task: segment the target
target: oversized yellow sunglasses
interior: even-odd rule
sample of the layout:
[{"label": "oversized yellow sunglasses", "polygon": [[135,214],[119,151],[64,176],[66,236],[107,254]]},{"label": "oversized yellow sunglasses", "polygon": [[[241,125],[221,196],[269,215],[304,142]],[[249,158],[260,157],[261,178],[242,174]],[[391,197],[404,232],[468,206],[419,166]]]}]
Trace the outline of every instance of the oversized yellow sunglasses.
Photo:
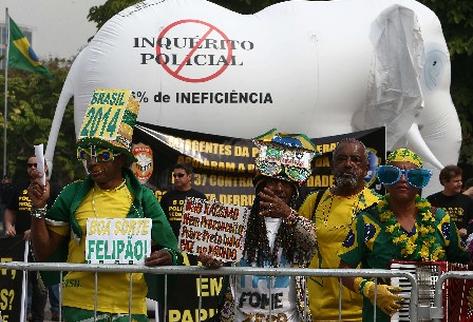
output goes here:
[{"label": "oversized yellow sunglasses", "polygon": [[85,147],[77,147],[77,160],[83,160],[88,161],[93,160],[96,162],[109,162],[114,160],[115,156],[119,156],[119,153],[114,153],[112,149],[93,145]]}]

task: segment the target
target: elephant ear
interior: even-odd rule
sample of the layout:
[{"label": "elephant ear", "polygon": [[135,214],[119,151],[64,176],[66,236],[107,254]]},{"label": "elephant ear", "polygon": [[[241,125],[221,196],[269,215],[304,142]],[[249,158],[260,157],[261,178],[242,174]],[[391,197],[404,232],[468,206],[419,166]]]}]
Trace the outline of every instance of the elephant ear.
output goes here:
[{"label": "elephant ear", "polygon": [[369,77],[366,104],[354,115],[353,126],[357,129],[363,129],[377,127],[385,125],[387,129],[387,148],[391,149],[398,140],[406,134],[423,107],[423,102],[420,81],[423,57],[423,41],[415,13],[410,9],[398,5],[394,5],[381,12],[372,25],[370,36],[374,49],[374,55]]}]

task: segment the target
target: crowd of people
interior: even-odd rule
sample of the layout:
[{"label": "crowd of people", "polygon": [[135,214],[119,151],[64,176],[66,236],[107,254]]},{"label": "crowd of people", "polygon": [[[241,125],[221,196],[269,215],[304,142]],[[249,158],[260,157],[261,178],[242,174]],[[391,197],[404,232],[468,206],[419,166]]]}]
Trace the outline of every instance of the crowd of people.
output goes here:
[{"label": "crowd of people", "polygon": [[[376,176],[386,190],[385,196],[377,195],[365,185],[364,179],[368,171],[367,150],[363,143],[353,138],[341,140],[333,152],[332,168],[335,181],[334,186],[307,195],[300,207],[296,206],[304,182],[311,174],[310,161],[317,153],[314,145],[303,135],[290,135],[272,131],[254,139],[261,152],[256,162],[257,171],[253,181],[256,196],[249,217],[242,260],[235,264],[243,267],[376,268],[388,269],[392,259],[419,262],[445,260],[467,264],[471,258],[464,245],[473,230],[473,205],[471,188],[463,189],[461,168],[447,165],[441,172],[439,180],[445,189],[424,199],[420,192],[432,178],[419,155],[404,147],[390,152],[385,165],[380,165]],[[203,194],[192,187],[192,170],[187,164],[177,164],[172,171],[175,186],[158,201],[153,192],[138,181],[128,167],[135,159],[130,151],[134,124],[139,106],[130,101],[127,115],[116,128],[127,128],[114,137],[97,134],[82,136],[77,142],[77,156],[87,167],[88,177],[68,185],[58,194],[40,179],[47,174],[38,172],[36,157],[30,156],[27,161],[28,183],[14,192],[6,189],[7,183],[2,186],[4,233],[6,237],[21,235],[32,242],[31,260],[77,263],[85,263],[86,221],[90,218],[151,218],[151,238],[154,244],[152,254],[144,261],[147,266],[202,264],[216,269],[223,264],[208,255],[197,257],[181,253],[177,243],[185,197],[206,198]],[[372,321],[376,309],[377,321],[386,321],[399,309],[402,300],[396,288],[384,283],[361,277],[343,278],[341,286],[338,278],[280,276],[273,278],[250,275],[226,278],[213,304],[218,313],[207,320],[221,321],[337,321]],[[64,276],[62,288],[62,316],[65,321],[128,321],[130,308],[133,321],[147,321],[146,295],[151,282],[140,273],[126,274],[99,273],[97,280],[91,272],[69,272]],[[32,272],[29,281],[32,285],[31,321],[42,321],[46,296],[45,284],[49,285],[51,308],[55,320],[58,316],[58,274]],[[250,299],[269,294],[277,294],[277,303],[252,303]],[[175,293],[184,279],[169,280]],[[129,291],[130,282],[133,286],[131,303],[123,300]],[[184,290],[173,295],[188,297]]]}]

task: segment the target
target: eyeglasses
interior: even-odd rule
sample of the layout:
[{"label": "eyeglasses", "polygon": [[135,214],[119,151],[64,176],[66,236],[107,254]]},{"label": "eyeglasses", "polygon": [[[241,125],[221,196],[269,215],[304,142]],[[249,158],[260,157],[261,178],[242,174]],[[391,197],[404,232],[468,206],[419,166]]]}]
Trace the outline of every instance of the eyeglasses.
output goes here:
[{"label": "eyeglasses", "polygon": [[180,173],[174,174],[173,172],[172,176],[175,178],[180,178],[185,176],[185,174]]},{"label": "eyeglasses", "polygon": [[27,167],[29,168],[33,167],[37,168],[37,163],[27,163]]},{"label": "eyeglasses", "polygon": [[408,169],[401,169],[395,166],[391,165],[383,165],[378,167],[377,176],[380,182],[385,185],[388,186],[396,184],[401,178],[402,174],[407,179],[408,184],[415,188],[421,189],[427,186],[432,175],[431,170],[426,169],[422,168]]},{"label": "eyeglasses", "polygon": [[77,160],[83,160],[88,161],[93,160],[96,162],[109,162],[114,160],[114,157],[120,154],[114,153],[111,149],[92,145],[85,147],[77,147]]}]

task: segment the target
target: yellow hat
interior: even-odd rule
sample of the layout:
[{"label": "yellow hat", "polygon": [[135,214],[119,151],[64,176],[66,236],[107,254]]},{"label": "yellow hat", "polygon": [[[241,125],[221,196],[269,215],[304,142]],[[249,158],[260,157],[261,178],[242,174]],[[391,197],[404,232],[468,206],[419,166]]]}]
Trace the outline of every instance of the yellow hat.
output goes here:
[{"label": "yellow hat", "polygon": [[96,144],[108,147],[115,151],[123,153],[128,156],[131,161],[136,160],[131,152],[132,139],[134,126],[139,112],[140,104],[134,99],[130,90],[120,89],[98,89],[93,92],[92,98],[87,108],[79,133],[77,145],[82,147]]},{"label": "yellow hat", "polygon": [[410,150],[406,148],[399,148],[389,154],[387,158],[387,163],[398,162],[409,162],[415,165],[419,168],[423,166],[423,160],[417,154]]}]

